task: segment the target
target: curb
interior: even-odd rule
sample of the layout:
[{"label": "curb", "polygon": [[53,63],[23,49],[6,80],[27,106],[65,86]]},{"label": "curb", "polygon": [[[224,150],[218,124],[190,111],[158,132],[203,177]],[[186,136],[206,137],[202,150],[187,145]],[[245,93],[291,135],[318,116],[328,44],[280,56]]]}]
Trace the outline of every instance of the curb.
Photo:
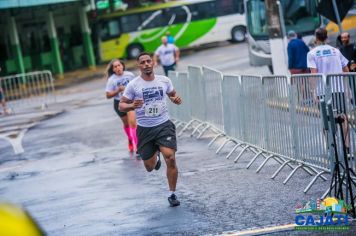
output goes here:
[{"label": "curb", "polygon": [[[54,81],[54,86],[56,90],[59,90],[67,88],[73,85],[76,85],[95,80],[105,78],[106,73],[105,72],[108,63],[105,64],[97,65],[96,69],[79,69],[75,71],[64,73],[63,79],[56,78]],[[135,60],[131,60],[127,61],[124,61],[125,65],[126,65],[126,69],[131,70],[135,70],[136,68],[136,64]]]},{"label": "curb", "polygon": [[100,79],[104,77],[106,73],[98,72],[91,75],[84,76],[80,77],[71,78],[57,79],[54,80],[54,86],[56,90],[64,89],[69,87],[73,85],[77,85],[80,84],[97,79]]}]

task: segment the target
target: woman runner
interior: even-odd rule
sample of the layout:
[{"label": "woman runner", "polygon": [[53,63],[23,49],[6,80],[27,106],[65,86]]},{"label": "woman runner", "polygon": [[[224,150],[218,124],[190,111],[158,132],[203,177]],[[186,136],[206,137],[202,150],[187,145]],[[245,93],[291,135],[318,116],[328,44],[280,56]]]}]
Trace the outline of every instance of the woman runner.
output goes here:
[{"label": "woman runner", "polygon": [[119,105],[120,99],[126,86],[135,76],[134,74],[128,71],[125,71],[125,64],[118,59],[113,59],[108,65],[106,70],[107,74],[106,95],[107,99],[114,98],[114,109],[123,122],[124,130],[128,138],[128,148],[130,152],[136,152],[137,150],[136,123],[135,111],[123,112],[119,111]]}]

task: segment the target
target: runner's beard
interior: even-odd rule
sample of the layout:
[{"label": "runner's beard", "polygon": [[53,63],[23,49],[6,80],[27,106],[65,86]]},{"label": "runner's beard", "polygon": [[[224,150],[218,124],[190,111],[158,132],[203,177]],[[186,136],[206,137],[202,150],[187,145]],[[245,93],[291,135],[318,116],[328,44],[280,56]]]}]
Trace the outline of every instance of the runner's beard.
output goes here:
[{"label": "runner's beard", "polygon": [[146,68],[143,70],[144,74],[149,75],[151,75],[153,72],[152,68]]}]

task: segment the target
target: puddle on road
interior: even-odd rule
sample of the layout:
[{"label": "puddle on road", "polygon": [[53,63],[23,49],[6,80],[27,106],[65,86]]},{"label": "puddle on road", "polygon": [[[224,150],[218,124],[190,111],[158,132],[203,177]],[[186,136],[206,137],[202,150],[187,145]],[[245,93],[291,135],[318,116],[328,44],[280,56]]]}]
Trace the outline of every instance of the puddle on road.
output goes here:
[{"label": "puddle on road", "polygon": [[7,135],[9,138],[14,139],[18,137],[19,135],[19,133],[15,133],[17,134],[13,134]]},{"label": "puddle on road", "polygon": [[88,161],[85,161],[80,163],[80,167],[85,167],[96,164],[116,163],[123,163],[124,161],[124,159],[131,159],[129,158],[117,159],[110,156],[111,157],[102,157],[95,155],[95,157]]},{"label": "puddle on road", "polygon": [[10,172],[3,180],[7,181],[11,181],[21,179],[25,179],[33,177],[39,175],[39,172],[34,171],[32,172]]},{"label": "puddle on road", "polygon": [[92,159],[93,160],[82,162],[80,163],[80,167],[85,167],[93,164],[97,161],[95,160],[96,158],[96,157]]},{"label": "puddle on road", "polygon": [[215,165],[207,166],[197,169],[185,171],[184,172],[180,171],[179,174],[183,176],[190,176],[196,174],[200,172],[208,172],[215,171],[223,169],[234,169],[234,166],[232,166],[229,164],[223,164],[221,165]]},{"label": "puddle on road", "polygon": [[0,159],[0,173],[7,170],[8,169],[16,168],[20,167],[23,163],[28,161],[27,157],[26,159],[23,154],[19,154],[15,157],[11,156],[5,159]]},{"label": "puddle on road", "polygon": [[180,155],[191,154],[191,152],[183,151],[178,151],[177,150],[176,155]]}]

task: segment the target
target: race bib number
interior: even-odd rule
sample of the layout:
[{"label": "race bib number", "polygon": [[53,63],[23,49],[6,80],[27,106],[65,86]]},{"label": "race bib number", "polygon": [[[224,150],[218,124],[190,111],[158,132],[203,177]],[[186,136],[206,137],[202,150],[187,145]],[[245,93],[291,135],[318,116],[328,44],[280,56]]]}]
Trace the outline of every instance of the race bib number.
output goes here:
[{"label": "race bib number", "polygon": [[145,106],[145,116],[150,117],[155,117],[160,115],[162,111],[162,108],[160,104],[154,103],[155,104],[150,104]]}]

